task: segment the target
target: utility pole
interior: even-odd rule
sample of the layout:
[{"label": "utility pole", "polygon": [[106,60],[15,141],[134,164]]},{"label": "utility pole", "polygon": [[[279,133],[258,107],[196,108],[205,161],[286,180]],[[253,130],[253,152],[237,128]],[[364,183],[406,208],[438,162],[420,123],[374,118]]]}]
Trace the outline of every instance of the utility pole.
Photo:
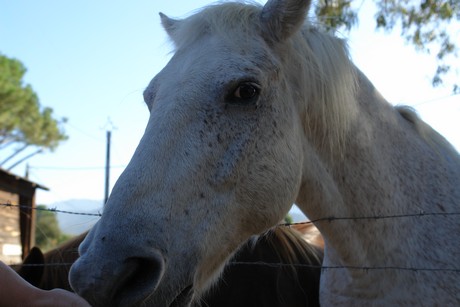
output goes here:
[{"label": "utility pole", "polygon": [[104,201],[104,205],[106,204],[109,196],[109,191],[110,181],[109,183],[110,177],[110,161],[111,141],[111,133],[112,129],[116,129],[109,117],[108,121],[104,128],[107,128],[106,135],[107,142],[106,151],[106,156],[105,177],[105,182]]},{"label": "utility pole", "polygon": [[107,130],[106,134],[107,140],[106,157],[105,176],[105,188],[104,205],[106,204],[108,199],[109,193],[109,187],[110,167],[110,156],[111,136],[111,131],[109,130]]},{"label": "utility pole", "polygon": [[30,167],[28,162],[26,165],[25,174],[25,178],[28,179],[29,179]]}]

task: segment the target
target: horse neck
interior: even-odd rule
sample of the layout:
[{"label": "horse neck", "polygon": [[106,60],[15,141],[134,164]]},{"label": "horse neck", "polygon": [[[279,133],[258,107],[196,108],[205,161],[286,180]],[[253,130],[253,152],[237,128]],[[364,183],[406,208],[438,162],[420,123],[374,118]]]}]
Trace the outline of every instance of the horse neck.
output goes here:
[{"label": "horse neck", "polygon": [[[396,304],[395,298],[410,305],[418,302],[418,294],[423,293],[425,298],[433,298],[432,305],[440,297],[453,298],[438,288],[439,284],[454,285],[459,281],[452,274],[439,275],[423,274],[423,283],[416,279],[420,276],[406,270],[367,270],[358,268],[392,267],[421,268],[445,267],[450,268],[458,267],[459,248],[457,240],[451,235],[460,233],[460,223],[457,216],[438,216],[406,217],[401,216],[424,212],[458,212],[458,200],[460,196],[460,160],[458,154],[446,147],[434,148],[433,143],[421,136],[415,126],[384,100],[364,76],[360,74],[357,95],[358,112],[345,136],[343,149],[338,154],[331,156],[317,148],[305,136],[303,177],[296,203],[314,223],[324,237],[325,251],[323,265],[327,267],[344,266],[358,269],[337,269],[323,270],[321,278],[321,303],[327,305],[368,305],[379,301],[383,305]],[[352,300],[350,293],[362,300]],[[396,218],[382,218],[396,215],[400,216]]]},{"label": "horse neck", "polygon": [[[435,206],[446,203],[444,210],[448,210],[448,204],[455,204],[455,196],[445,196],[453,193],[448,181],[439,182],[439,174],[458,182],[459,174],[458,159],[452,172],[446,172],[448,166],[439,161],[438,154],[417,132],[377,91],[362,73],[358,73],[357,108],[358,112],[345,136],[344,146],[340,153],[332,156],[313,147],[310,142],[305,142],[305,165],[304,176],[297,202],[311,220],[332,217],[376,217],[438,211],[443,209]],[[350,261],[366,262],[370,259],[381,259],[382,255],[372,255],[370,251],[375,244],[375,252],[391,251],[396,246],[407,243],[416,236],[427,235],[429,227],[422,220],[414,225],[412,220],[389,220],[385,222],[368,220],[351,220],[322,221],[315,223],[325,238],[326,248],[334,246],[334,252],[341,263],[349,261],[343,257],[349,253],[350,249],[361,255]],[[378,242],[377,237],[386,243]],[[331,247],[328,255],[332,257]]]}]

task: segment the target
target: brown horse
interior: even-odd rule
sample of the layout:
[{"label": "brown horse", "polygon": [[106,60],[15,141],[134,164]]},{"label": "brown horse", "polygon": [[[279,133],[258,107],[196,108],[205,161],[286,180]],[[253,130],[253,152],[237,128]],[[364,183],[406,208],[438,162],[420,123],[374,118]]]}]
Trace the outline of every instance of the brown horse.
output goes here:
[{"label": "brown horse", "polygon": [[22,265],[18,268],[13,267],[17,273],[34,286],[45,290],[49,290],[55,288],[60,288],[72,291],[72,290],[69,284],[68,277],[70,266],[75,262],[78,257],[78,248],[80,244],[86,236],[88,232],[85,232],[71,239],[54,249],[44,253],[37,247],[33,247],[30,252],[24,260]]},{"label": "brown horse", "polygon": [[321,249],[306,242],[297,230],[284,226],[278,226],[265,233],[250,240],[243,245],[225,268],[221,278],[202,299],[203,306],[217,306],[222,307],[229,306],[261,306],[265,307],[274,306],[288,306],[292,307],[301,306],[319,306],[319,284],[323,254]]},{"label": "brown horse", "polygon": [[[233,306],[292,306],[319,306],[319,283],[322,259],[322,249],[306,242],[301,236],[308,236],[307,232],[314,232],[311,227],[285,226],[278,226],[261,235],[255,236],[241,247],[226,267],[219,282],[201,297],[200,301],[203,306],[214,306],[218,307]],[[78,246],[88,233],[83,233],[55,249],[43,254],[38,247],[33,248],[21,267],[17,271],[21,276],[32,284],[43,289],[61,288],[72,291],[68,281],[68,274],[70,266],[78,257]],[[304,232],[296,231],[297,227]]]}]

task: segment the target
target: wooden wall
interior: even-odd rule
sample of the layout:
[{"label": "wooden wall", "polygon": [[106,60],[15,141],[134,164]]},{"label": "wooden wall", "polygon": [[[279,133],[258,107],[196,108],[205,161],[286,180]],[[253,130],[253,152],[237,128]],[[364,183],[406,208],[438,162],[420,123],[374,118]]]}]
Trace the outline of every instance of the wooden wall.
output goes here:
[{"label": "wooden wall", "polygon": [[[0,204],[11,204],[17,206],[0,206],[0,260],[8,263],[10,262],[9,258],[16,260],[18,256],[4,255],[14,252],[15,246],[20,245],[21,253],[20,258],[26,256],[35,242],[35,210],[32,209],[35,207],[35,192],[37,188],[48,190],[47,188],[30,181],[28,179],[15,175],[4,170],[0,169]],[[2,257],[7,257],[4,261]]]}]

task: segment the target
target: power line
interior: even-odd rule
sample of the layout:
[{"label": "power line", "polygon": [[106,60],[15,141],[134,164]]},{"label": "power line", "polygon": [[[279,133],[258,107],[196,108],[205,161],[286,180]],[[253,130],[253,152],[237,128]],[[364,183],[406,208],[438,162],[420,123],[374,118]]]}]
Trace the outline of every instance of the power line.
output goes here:
[{"label": "power line", "polygon": [[[107,168],[104,166],[92,166],[74,167],[70,167],[62,166],[64,167],[44,166],[30,166],[31,169],[35,169],[52,170],[72,171],[76,171],[93,170],[101,170]],[[113,165],[109,167],[112,168],[126,168],[127,165]]]},{"label": "power line", "polygon": [[460,95],[460,93],[452,93],[452,94],[445,96],[431,99],[414,104],[410,105],[413,107],[415,107],[431,103],[435,102],[449,98],[459,95]]},{"label": "power line", "polygon": [[103,140],[79,128],[74,125],[73,125],[68,122],[65,125],[70,127],[82,134],[98,142],[102,142]]}]

